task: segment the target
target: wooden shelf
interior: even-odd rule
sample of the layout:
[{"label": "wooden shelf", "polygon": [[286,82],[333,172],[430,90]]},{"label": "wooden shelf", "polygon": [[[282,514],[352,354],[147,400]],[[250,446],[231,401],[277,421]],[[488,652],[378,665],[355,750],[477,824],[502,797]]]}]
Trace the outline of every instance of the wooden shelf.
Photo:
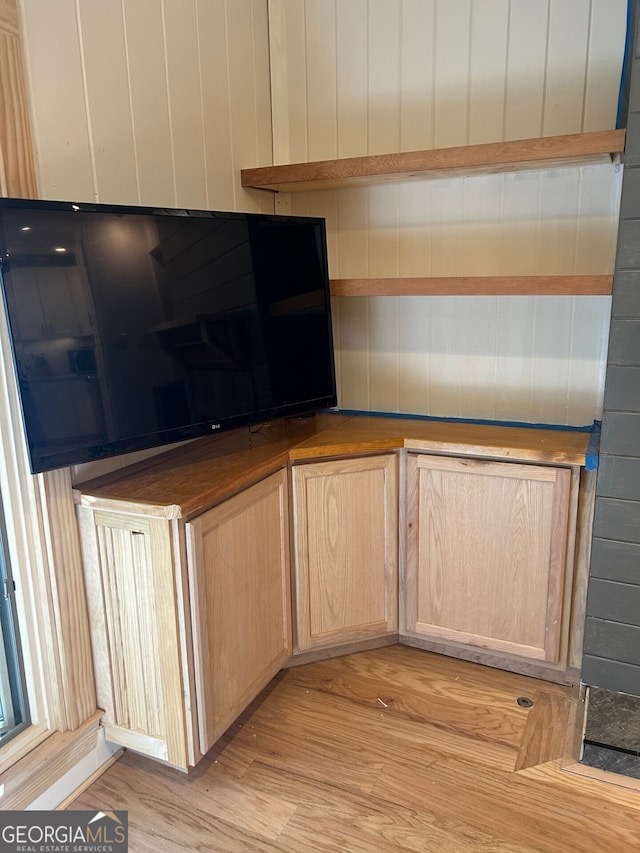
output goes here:
[{"label": "wooden shelf", "polygon": [[437,178],[598,164],[611,161],[624,150],[625,129],[611,130],[437,149],[366,156],[246,169],[241,170],[242,187],[258,188],[278,192],[295,192],[332,189],[387,181],[394,182],[422,178]]},{"label": "wooden shelf", "polygon": [[[241,170],[242,186],[280,192],[294,192],[333,189],[374,183],[448,177],[609,163],[624,150],[625,130],[621,129],[486,144],[320,161]],[[558,276],[522,276],[338,279],[331,280],[331,293],[335,296],[412,295],[611,295],[612,275],[563,275]]]},{"label": "wooden shelf", "polygon": [[531,276],[507,276],[404,278],[332,279],[330,283],[332,296],[391,296],[492,295],[611,295],[613,275],[563,275]]}]

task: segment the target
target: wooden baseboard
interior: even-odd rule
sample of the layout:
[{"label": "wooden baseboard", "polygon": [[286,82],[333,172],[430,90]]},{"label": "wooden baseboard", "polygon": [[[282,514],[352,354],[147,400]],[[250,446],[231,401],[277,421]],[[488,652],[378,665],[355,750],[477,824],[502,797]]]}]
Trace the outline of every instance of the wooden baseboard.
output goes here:
[{"label": "wooden baseboard", "polygon": [[328,648],[307,650],[295,653],[285,666],[287,668],[355,653],[398,644],[399,640],[397,632],[383,636],[355,641],[332,646]]},{"label": "wooden baseboard", "polygon": [[43,726],[36,725],[32,725],[23,731],[3,744],[0,753],[0,783],[4,773],[17,764],[20,760],[53,735],[53,731]]},{"label": "wooden baseboard", "polygon": [[54,733],[11,767],[0,775],[0,782],[4,787],[4,792],[0,800],[0,810],[24,810],[43,794],[83,758],[96,747],[102,711],[97,711],[74,731]]},{"label": "wooden baseboard", "polygon": [[478,648],[454,643],[449,644],[430,640],[424,637],[400,633],[399,642],[404,645],[484,665],[562,685],[575,687],[579,684],[580,674],[577,669],[563,669],[556,665],[519,658],[506,654],[498,654]]},{"label": "wooden baseboard", "polygon": [[124,755],[126,749],[122,748],[111,755],[111,757],[102,764],[95,772],[85,779],[81,785],[77,788],[64,800],[56,807],[56,810],[67,810],[79,796],[83,793],[113,764]]}]

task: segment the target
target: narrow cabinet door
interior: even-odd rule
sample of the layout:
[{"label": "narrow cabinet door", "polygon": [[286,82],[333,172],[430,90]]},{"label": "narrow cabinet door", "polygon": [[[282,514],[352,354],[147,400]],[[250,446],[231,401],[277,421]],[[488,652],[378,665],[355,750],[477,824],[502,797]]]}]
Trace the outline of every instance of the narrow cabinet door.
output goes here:
[{"label": "narrow cabinet door", "polygon": [[386,636],[397,631],[397,575],[398,559],[397,536],[398,499],[397,494],[397,461],[395,455],[380,456],[298,465],[293,468],[297,651]]},{"label": "narrow cabinet door", "polygon": [[108,739],[185,769],[189,766],[183,676],[180,652],[180,635],[170,534],[167,520],[106,511],[95,511],[95,559],[89,560],[90,553],[86,553],[88,593],[102,598],[104,629],[94,619],[94,656],[104,655],[108,660],[96,660],[99,699],[105,706],[104,725]]},{"label": "narrow cabinet door", "polygon": [[280,471],[186,524],[200,748],[204,754],[290,657],[291,639],[287,479],[285,471]]},{"label": "narrow cabinet door", "polygon": [[563,623],[570,475],[570,469],[553,467],[423,455],[408,457],[407,486],[407,541],[404,612],[406,633],[554,663],[560,662],[562,643],[569,627]]}]

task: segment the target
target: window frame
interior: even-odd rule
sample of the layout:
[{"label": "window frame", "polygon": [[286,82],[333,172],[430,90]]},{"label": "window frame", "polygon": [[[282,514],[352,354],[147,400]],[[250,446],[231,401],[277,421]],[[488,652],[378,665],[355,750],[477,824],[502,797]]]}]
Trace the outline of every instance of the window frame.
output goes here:
[{"label": "window frame", "polygon": [[[31,725],[0,748],[0,774],[52,735],[76,730],[96,714],[96,698],[88,615],[78,528],[75,514],[70,468],[34,475],[30,472],[4,305],[0,299],[0,478],[0,492],[3,496],[7,551],[15,584],[15,610],[20,632],[24,670]],[[38,195],[20,31],[20,14],[16,0],[0,0],[0,52],[4,66],[12,72],[0,75],[1,105],[5,108],[0,117],[0,190],[1,194],[30,198]]]}]

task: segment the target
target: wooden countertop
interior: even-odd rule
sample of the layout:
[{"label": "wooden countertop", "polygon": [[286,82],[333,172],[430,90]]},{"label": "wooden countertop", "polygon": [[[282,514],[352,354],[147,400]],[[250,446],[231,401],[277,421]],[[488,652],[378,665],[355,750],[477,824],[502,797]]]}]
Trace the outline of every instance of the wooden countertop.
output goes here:
[{"label": "wooden countertop", "polygon": [[78,485],[74,490],[74,498],[80,505],[111,509],[115,500],[120,510],[140,511],[167,518],[189,518],[281,468],[290,461],[297,462],[355,454],[390,452],[402,448],[415,451],[583,467],[591,434],[586,432],[388,417],[324,413],[312,417],[269,423],[257,430],[245,428],[198,440],[131,466]]}]

